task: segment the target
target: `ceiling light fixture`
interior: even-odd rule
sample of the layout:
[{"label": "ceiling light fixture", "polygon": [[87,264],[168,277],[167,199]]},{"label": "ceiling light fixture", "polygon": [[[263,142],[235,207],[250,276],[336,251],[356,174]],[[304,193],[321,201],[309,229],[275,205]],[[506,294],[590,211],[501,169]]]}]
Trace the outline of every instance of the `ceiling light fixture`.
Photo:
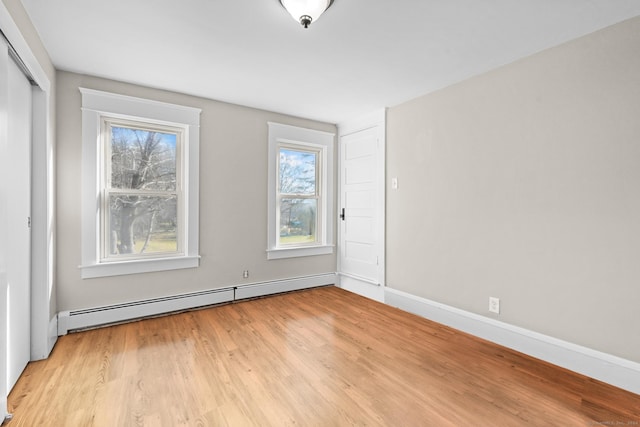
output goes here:
[{"label": "ceiling light fixture", "polygon": [[316,21],[320,16],[323,13],[332,5],[333,0],[280,0],[280,2],[290,15],[305,28],[308,28],[311,23]]}]

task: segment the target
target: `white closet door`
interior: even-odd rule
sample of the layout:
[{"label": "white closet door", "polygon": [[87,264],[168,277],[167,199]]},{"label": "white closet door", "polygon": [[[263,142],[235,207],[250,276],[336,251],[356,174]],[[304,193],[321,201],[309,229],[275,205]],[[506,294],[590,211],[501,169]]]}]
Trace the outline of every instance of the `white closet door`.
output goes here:
[{"label": "white closet door", "polygon": [[4,186],[6,225],[6,240],[0,244],[4,245],[7,291],[7,393],[11,390],[30,359],[30,307],[31,303],[30,284],[31,235],[30,231],[31,167],[32,92],[31,85],[13,60],[7,60],[7,82],[2,84],[7,90],[7,116],[6,143],[0,148],[4,151],[0,155],[5,158]]}]

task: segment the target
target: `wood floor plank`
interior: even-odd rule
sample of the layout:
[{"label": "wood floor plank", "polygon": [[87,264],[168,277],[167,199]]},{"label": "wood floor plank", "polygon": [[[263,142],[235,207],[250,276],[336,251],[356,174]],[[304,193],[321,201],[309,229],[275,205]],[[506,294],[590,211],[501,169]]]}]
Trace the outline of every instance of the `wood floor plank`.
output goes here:
[{"label": "wood floor plank", "polygon": [[331,286],[220,306],[67,335],[60,338],[49,360],[30,363],[9,397],[9,410],[15,415],[9,426],[83,427],[88,426],[516,426],[579,426],[612,425],[640,426],[640,396],[604,384],[444,326]]}]

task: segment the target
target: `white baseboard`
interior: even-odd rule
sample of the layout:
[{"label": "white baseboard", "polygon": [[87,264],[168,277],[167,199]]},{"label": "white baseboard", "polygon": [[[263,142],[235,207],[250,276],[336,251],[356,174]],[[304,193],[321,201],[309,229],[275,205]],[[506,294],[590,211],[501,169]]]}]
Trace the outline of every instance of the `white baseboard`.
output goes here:
[{"label": "white baseboard", "polygon": [[385,303],[495,343],[581,374],[607,383],[640,395],[640,363],[635,362],[558,339],[459,309],[429,300],[385,286]]},{"label": "white baseboard", "polygon": [[[60,312],[50,326],[55,328],[55,337],[66,334],[70,331],[90,328],[158,315],[244,299],[321,286],[335,284],[336,280],[335,272],[317,275],[239,285],[238,286],[143,300],[92,308]],[[49,342],[52,349],[55,340]]]},{"label": "white baseboard", "polygon": [[349,276],[339,273],[339,281],[338,286],[343,289],[360,295],[379,302],[384,302],[384,287],[379,284],[372,283],[365,280],[361,280],[353,276]]},{"label": "white baseboard", "polygon": [[32,341],[30,356],[30,361],[44,360],[49,357],[54,346],[57,341],[58,335],[58,316],[57,313],[54,317],[49,320],[47,329],[47,333],[46,337],[43,341],[45,346],[35,346]]},{"label": "white baseboard", "polygon": [[49,321],[48,334],[48,338],[47,353],[46,357],[48,357],[53,349],[54,346],[57,341],[58,335],[58,315],[56,315]]}]

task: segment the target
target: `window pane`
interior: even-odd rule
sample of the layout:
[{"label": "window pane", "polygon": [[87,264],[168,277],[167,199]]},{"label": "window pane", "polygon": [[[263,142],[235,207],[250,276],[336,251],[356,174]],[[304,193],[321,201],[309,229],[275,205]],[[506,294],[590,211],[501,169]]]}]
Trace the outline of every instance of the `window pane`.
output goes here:
[{"label": "window pane", "polygon": [[164,253],[174,253],[178,251],[177,236],[177,196],[144,196],[116,194],[110,194],[109,201],[110,229],[107,236],[109,256],[128,254]]},{"label": "window pane", "polygon": [[318,157],[318,153],[312,152],[294,150],[286,148],[280,148],[279,153],[279,193],[284,194],[316,195],[316,173]]},{"label": "window pane", "polygon": [[176,134],[113,126],[111,130],[111,188],[162,190],[172,191],[176,189]]},{"label": "window pane", "polygon": [[290,198],[286,199],[282,199],[280,206],[280,227],[279,244],[290,244],[311,243],[316,241],[316,222],[317,200],[313,199],[297,199]]}]

